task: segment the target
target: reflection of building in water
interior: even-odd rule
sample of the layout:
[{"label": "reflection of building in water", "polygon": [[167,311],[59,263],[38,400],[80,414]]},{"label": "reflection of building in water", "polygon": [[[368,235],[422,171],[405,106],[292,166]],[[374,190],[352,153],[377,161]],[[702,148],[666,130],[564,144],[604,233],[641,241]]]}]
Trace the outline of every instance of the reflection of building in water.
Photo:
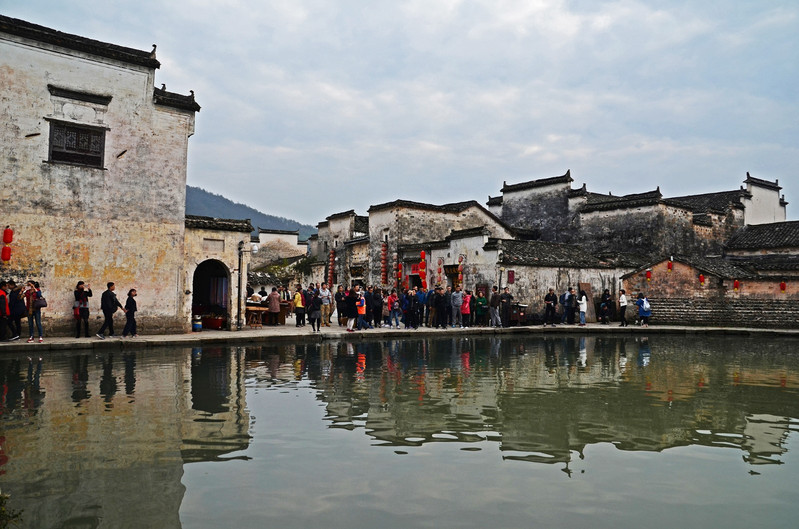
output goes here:
[{"label": "reflection of building in water", "polygon": [[784,454],[787,450],[786,446],[792,420],[786,417],[781,417],[765,414],[754,414],[746,416],[746,425],[743,432],[742,448],[750,453],[743,459],[752,464],[766,464],[780,462],[774,457]]},{"label": "reflection of building in water", "polygon": [[[435,441],[481,442],[486,439],[498,441],[504,458],[564,464],[590,444],[611,443],[621,450],[661,451],[668,448],[698,444],[721,447],[736,446],[748,452],[747,461],[764,463],[781,450],[788,426],[777,421],[744,420],[746,413],[757,412],[756,418],[763,416],[763,404],[787,417],[799,417],[799,404],[782,389],[796,389],[797,365],[775,365],[771,357],[732,354],[730,344],[717,338],[676,361],[662,359],[678,350],[674,338],[658,337],[643,341],[591,336],[580,339],[573,337],[504,339],[499,347],[494,339],[460,338],[430,341],[390,341],[382,344],[354,343],[350,355],[344,345],[330,360],[329,375],[318,380],[319,398],[327,402],[327,414],[332,427],[354,429],[362,427],[372,436],[390,446],[413,446]],[[362,354],[366,359],[366,370],[358,374],[357,359]]]},{"label": "reflection of building in water", "polygon": [[[180,527],[179,510],[185,491],[181,482],[184,461],[215,460],[223,453],[246,448],[249,419],[244,402],[242,371],[238,355],[224,352],[224,358],[209,359],[207,372],[213,372],[213,384],[205,377],[202,366],[195,382],[188,350],[148,351],[146,355],[104,353],[97,357],[87,355],[52,357],[45,360],[40,382],[47,395],[41,408],[33,409],[20,406],[4,409],[4,450],[9,457],[3,484],[3,490],[13,491],[15,505],[25,510],[24,519],[28,527]],[[228,395],[227,400],[214,400],[220,411],[214,413],[193,407],[192,397],[204,391]],[[175,362],[176,354],[186,358],[186,362]]]}]

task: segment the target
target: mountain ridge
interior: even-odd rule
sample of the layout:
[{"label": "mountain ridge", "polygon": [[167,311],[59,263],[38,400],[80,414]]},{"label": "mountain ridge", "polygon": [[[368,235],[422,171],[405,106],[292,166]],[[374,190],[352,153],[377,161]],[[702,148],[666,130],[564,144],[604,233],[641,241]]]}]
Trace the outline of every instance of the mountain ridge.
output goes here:
[{"label": "mountain ridge", "polygon": [[298,238],[301,242],[317,232],[316,227],[290,219],[264,213],[246,205],[234,202],[221,195],[215,194],[198,187],[186,185],[186,215],[192,215],[231,219],[249,219],[255,229],[252,235],[256,235],[259,228],[276,230],[299,231]]}]

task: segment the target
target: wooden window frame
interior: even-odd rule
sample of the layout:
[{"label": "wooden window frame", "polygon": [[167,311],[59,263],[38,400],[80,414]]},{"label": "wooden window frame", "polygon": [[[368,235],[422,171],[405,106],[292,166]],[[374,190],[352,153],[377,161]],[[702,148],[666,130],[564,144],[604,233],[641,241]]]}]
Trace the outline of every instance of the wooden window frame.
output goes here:
[{"label": "wooden window frame", "polygon": [[73,123],[64,121],[50,119],[50,133],[48,161],[52,163],[59,163],[104,169],[105,145],[105,134],[108,128]]}]

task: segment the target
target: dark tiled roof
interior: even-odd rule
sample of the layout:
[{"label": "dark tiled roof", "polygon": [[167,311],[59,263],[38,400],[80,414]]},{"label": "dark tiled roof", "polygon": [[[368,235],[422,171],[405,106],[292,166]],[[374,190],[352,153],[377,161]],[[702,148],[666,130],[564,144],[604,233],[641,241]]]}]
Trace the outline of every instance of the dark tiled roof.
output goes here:
[{"label": "dark tiled roof", "polygon": [[502,193],[518,191],[540,187],[559,184],[571,184],[573,180],[570,175],[570,170],[568,170],[564,175],[555,177],[541,179],[515,184],[508,185],[506,182],[503,182]]},{"label": "dark tiled roof", "polygon": [[318,223],[316,227],[318,229],[322,228],[330,226],[329,225],[329,221],[325,220]]},{"label": "dark tiled roof", "polygon": [[[702,273],[709,274],[726,279],[740,279],[757,277],[755,273],[742,264],[737,264],[721,257],[711,257],[674,255],[672,260],[691,266]],[[624,275],[621,279],[625,279],[648,268],[652,267],[667,260],[666,256],[655,261],[651,261],[632,272]]]},{"label": "dark tiled roof", "polygon": [[446,239],[450,240],[455,239],[466,238],[473,237],[481,235],[487,235],[491,233],[484,224],[483,226],[478,226],[473,228],[469,228],[460,230],[452,230],[450,234]]},{"label": "dark tiled roof", "polygon": [[482,208],[480,204],[473,200],[439,205],[403,200],[396,200],[394,201],[370,206],[368,212],[397,208],[407,208],[458,213],[470,207],[476,206]]},{"label": "dark tiled roof", "polygon": [[361,236],[363,237],[359,237],[348,240],[343,243],[346,246],[350,245],[354,245],[364,243],[368,243],[370,239],[369,236]]},{"label": "dark tiled roof", "polygon": [[288,230],[284,230],[266,229],[258,227],[258,233],[276,234],[281,235],[298,235],[300,231],[296,230],[294,231]]},{"label": "dark tiled roof", "polygon": [[196,103],[193,90],[188,96],[166,91],[165,85],[162,85],[162,89],[154,88],[154,102],[157,104],[190,111],[199,112],[201,107]]},{"label": "dark tiled roof", "polygon": [[[658,187],[655,191],[637,194],[632,194],[619,197],[608,196],[606,200],[605,199],[592,201],[591,200],[582,208],[581,212],[587,212],[605,210],[626,209],[659,204],[662,198],[662,195]],[[605,195],[597,195],[603,197]]]},{"label": "dark tiled roof", "polygon": [[160,67],[160,63],[155,59],[155,47],[150,51],[143,51],[98,41],[75,35],[62,32],[25,21],[0,15],[0,32],[13,35],[48,44],[120,61],[156,69]]},{"label": "dark tiled roof", "polygon": [[746,172],[747,179],[743,182],[771,189],[779,192],[782,188],[779,184],[778,179],[774,182],[753,177],[750,176],[749,172]]},{"label": "dark tiled roof", "polygon": [[490,195],[486,204],[489,206],[499,206],[503,204],[503,198],[502,196],[492,197]]},{"label": "dark tiled roof", "polygon": [[343,212],[335,213],[325,218],[328,221],[335,219],[347,217],[351,216],[355,216],[355,211],[351,209]]},{"label": "dark tiled roof", "polygon": [[186,215],[185,220],[185,224],[186,228],[226,231],[239,232],[252,232],[253,228],[249,219],[239,220],[241,219],[223,219],[211,217]]},{"label": "dark tiled roof", "polygon": [[736,232],[728,242],[726,248],[730,250],[746,250],[763,249],[786,248],[799,248],[799,221],[782,222],[745,226]]},{"label": "dark tiled roof", "polygon": [[726,212],[728,208],[732,207],[737,208],[743,208],[742,199],[750,196],[747,191],[740,189],[741,190],[712,193],[669,198],[665,200],[667,204],[690,209],[694,212],[717,212],[721,213]]},{"label": "dark tiled roof", "polygon": [[520,265],[550,267],[594,268],[608,268],[613,266],[584,250],[581,246],[568,244],[537,241],[525,241],[503,240],[501,241],[491,241],[483,247],[487,250],[501,247],[503,252],[501,262],[506,265]]},{"label": "dark tiled roof", "polygon": [[788,271],[795,272],[799,271],[799,255],[761,255],[757,256],[750,256],[738,258],[736,257],[727,257],[732,262],[759,272],[771,272]]}]

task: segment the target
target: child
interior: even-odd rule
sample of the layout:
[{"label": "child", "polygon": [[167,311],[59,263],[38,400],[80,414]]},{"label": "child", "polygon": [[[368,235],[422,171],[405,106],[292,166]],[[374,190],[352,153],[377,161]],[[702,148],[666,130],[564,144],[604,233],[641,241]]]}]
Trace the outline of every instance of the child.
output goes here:
[{"label": "child", "polygon": [[124,308],[125,308],[126,323],[122,335],[124,339],[129,334],[133,337],[138,337],[136,325],[135,314],[137,310],[137,305],[135,298],[137,295],[137,290],[134,288],[129,291],[126,303]]}]

